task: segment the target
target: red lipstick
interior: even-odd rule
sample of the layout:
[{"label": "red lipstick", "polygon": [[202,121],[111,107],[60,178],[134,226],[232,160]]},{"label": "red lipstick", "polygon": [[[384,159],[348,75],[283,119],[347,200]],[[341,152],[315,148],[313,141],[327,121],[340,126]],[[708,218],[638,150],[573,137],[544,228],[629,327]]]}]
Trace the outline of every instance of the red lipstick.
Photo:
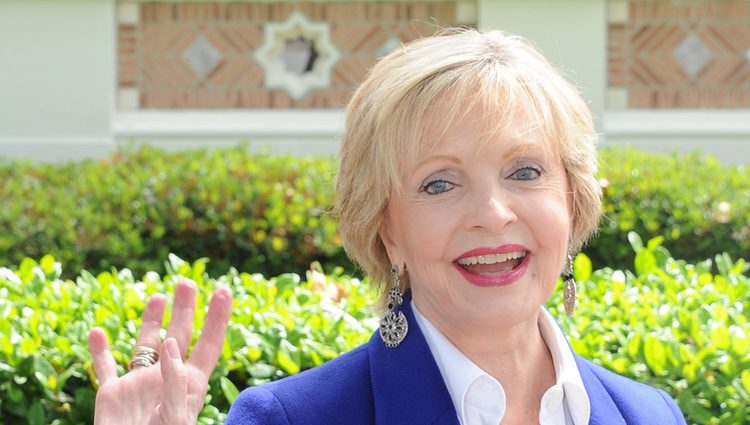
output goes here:
[{"label": "red lipstick", "polygon": [[[511,244],[499,246],[495,248],[483,247],[468,251],[462,254],[453,261],[454,266],[468,282],[476,286],[485,287],[491,287],[506,286],[511,284],[518,280],[525,272],[531,256],[528,250],[520,245]],[[510,271],[502,273],[494,273],[482,274],[474,273],[461,266],[458,261],[464,258],[486,255],[504,254],[523,250],[526,254],[520,264],[515,267]]]}]

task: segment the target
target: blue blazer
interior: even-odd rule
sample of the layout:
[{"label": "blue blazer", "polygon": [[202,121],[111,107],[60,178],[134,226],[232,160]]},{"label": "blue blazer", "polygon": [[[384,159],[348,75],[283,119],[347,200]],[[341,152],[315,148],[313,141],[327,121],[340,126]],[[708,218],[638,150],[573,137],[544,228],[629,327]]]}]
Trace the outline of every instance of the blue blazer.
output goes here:
[{"label": "blue blazer", "polygon": [[[377,331],[369,342],[322,365],[281,380],[245,389],[235,401],[228,414],[226,425],[363,425],[367,424],[390,425],[459,425],[457,414],[441,374],[414,316],[409,301],[405,299],[404,312],[410,325],[407,336],[397,348],[386,348]],[[576,355],[576,361],[591,404],[590,425],[685,424],[685,420],[677,405],[667,393],[615,374]]]}]

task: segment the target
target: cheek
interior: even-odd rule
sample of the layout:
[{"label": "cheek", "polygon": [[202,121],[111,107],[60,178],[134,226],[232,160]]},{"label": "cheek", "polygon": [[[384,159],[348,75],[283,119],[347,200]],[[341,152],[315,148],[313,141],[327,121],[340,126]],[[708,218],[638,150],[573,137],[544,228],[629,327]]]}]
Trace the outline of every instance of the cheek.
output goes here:
[{"label": "cheek", "polygon": [[[549,261],[560,262],[564,261],[571,229],[571,221],[567,203],[564,195],[549,194],[538,198],[527,210],[528,224],[535,240],[541,250],[548,253]],[[551,264],[546,264],[553,270],[558,270]]]},{"label": "cheek", "polygon": [[400,221],[398,238],[401,242],[402,252],[413,273],[435,277],[436,270],[443,270],[439,267],[444,265],[449,253],[457,222],[457,212],[448,210],[444,205],[428,204],[413,205],[407,210],[403,210],[399,217]]}]

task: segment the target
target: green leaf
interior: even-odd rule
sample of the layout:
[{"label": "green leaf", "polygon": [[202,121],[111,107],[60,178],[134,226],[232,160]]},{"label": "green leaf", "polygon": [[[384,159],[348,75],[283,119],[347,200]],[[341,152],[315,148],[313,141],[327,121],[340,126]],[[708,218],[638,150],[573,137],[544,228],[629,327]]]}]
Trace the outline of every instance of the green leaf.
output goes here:
[{"label": "green leaf", "polygon": [[52,366],[47,359],[39,355],[34,357],[34,376],[45,388],[54,389],[53,385],[56,385],[57,378],[57,374],[55,370]]},{"label": "green leaf", "polygon": [[730,337],[728,329],[726,328],[724,324],[718,324],[711,329],[710,334],[711,340],[714,345],[717,349],[724,350],[729,349],[730,343]]},{"label": "green leaf", "polygon": [[651,251],[655,250],[658,247],[664,242],[665,238],[664,236],[659,235],[649,240],[647,244],[647,249]]},{"label": "green leaf", "polygon": [[[687,414],[688,418],[693,420],[689,422],[696,422],[702,424],[711,424],[714,417],[714,414],[709,410],[702,406],[693,399],[681,399],[679,404],[682,410]],[[691,397],[690,393],[685,392],[685,397]]]},{"label": "green leaf", "polygon": [[262,379],[267,379],[271,377],[276,370],[276,368],[270,365],[263,363],[258,363],[253,364],[248,370],[251,375],[255,378]]},{"label": "green leaf", "polygon": [[632,337],[628,339],[627,349],[627,353],[630,358],[638,358],[641,346],[641,338],[636,337]]},{"label": "green leaf", "polygon": [[301,280],[299,275],[291,273],[287,273],[281,275],[276,278],[276,285],[280,294],[283,294],[288,291],[292,290],[299,285]]},{"label": "green leaf", "polygon": [[666,355],[666,350],[663,343],[655,337],[649,334],[644,341],[644,357],[649,368],[658,376],[663,375],[666,371],[666,364],[667,360]]},{"label": "green leaf", "polygon": [[636,253],[641,251],[642,249],[643,251],[643,243],[641,238],[636,232],[630,231],[627,235],[628,240]]},{"label": "green leaf", "polygon": [[657,263],[655,258],[651,251],[645,249],[641,249],[636,253],[635,258],[635,270],[636,274],[641,275],[648,274],[653,272],[657,266]]},{"label": "green leaf", "polygon": [[30,425],[46,425],[47,423],[45,412],[45,410],[40,401],[41,400],[34,400],[29,411],[28,416],[28,420]]},{"label": "green leaf", "polygon": [[592,265],[591,261],[588,256],[580,252],[573,261],[574,275],[575,280],[580,283],[588,281],[591,275],[592,271]]},{"label": "green leaf", "polygon": [[209,258],[201,258],[193,262],[192,269],[193,273],[192,274],[192,279],[196,282],[202,281],[203,277],[203,272],[204,274],[206,270],[206,266],[209,261]]},{"label": "green leaf", "polygon": [[235,385],[226,377],[222,376],[220,379],[220,385],[223,393],[225,397],[230,404],[234,403],[235,400],[239,394],[239,391]]},{"label": "green leaf", "polygon": [[40,265],[45,274],[49,275],[53,273],[54,272],[54,268],[55,262],[54,257],[50,255],[45,255],[40,261]]},{"label": "green leaf", "polygon": [[176,255],[171,252],[168,256],[168,265],[170,268],[172,274],[180,274],[181,270],[186,264],[186,262]]},{"label": "green leaf", "polygon": [[732,267],[733,269],[733,264],[730,257],[727,253],[723,253],[715,256],[715,262],[720,274],[723,276],[728,276],[731,272]]},{"label": "green leaf", "polygon": [[300,367],[299,363],[294,360],[295,353],[297,353],[298,349],[292,345],[286,340],[282,340],[280,344],[278,353],[277,354],[277,361],[282,370],[290,374],[295,374],[300,371]]},{"label": "green leaf", "polygon": [[744,388],[750,396],[750,370],[745,370],[741,372],[741,380]]}]

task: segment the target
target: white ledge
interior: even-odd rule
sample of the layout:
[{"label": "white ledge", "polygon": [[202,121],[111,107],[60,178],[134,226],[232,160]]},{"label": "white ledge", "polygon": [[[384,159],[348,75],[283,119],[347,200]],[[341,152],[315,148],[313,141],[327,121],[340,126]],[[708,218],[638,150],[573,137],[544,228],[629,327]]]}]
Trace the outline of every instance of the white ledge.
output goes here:
[{"label": "white ledge", "polygon": [[342,110],[306,110],[260,111],[254,112],[221,110],[215,111],[158,111],[120,112],[114,115],[113,130],[117,137],[178,136],[182,135],[195,136],[244,136],[261,135],[338,136],[342,130],[343,114]]},{"label": "white ledge", "polygon": [[662,153],[698,151],[711,155],[726,163],[735,164],[750,164],[750,109],[732,110],[710,110],[694,109],[692,110],[673,110],[669,111],[647,110],[606,111],[603,120],[603,143],[610,145],[624,145],[643,150]]},{"label": "white ledge", "polygon": [[166,149],[186,149],[208,147],[226,147],[236,145],[241,142],[250,142],[251,149],[277,153],[287,153],[305,155],[329,155],[337,152],[343,127],[343,111],[338,109],[309,109],[305,110],[267,110],[249,111],[221,110],[155,111],[117,112],[113,119],[113,133],[118,145],[132,141],[142,142]]},{"label": "white ledge", "polygon": [[750,136],[750,110],[746,109],[732,110],[710,110],[696,109],[694,110],[673,110],[669,111],[647,110],[606,111],[603,121],[604,133],[608,136],[634,136],[638,135],[702,137],[709,136]]}]

